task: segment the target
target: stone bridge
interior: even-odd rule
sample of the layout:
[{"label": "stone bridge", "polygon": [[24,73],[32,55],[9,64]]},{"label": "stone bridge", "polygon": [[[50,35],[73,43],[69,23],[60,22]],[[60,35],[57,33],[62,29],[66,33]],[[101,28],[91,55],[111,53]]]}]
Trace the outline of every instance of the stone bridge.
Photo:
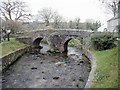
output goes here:
[{"label": "stone bridge", "polygon": [[80,40],[82,45],[83,50],[86,51],[88,49],[90,42],[92,31],[88,30],[84,30],[72,29],[63,29],[65,30],[61,29],[47,30],[46,29],[42,30],[44,29],[40,30],[26,31],[23,34],[23,36],[16,39],[18,40],[28,44],[32,45],[36,47],[40,47],[40,44],[41,40],[46,40],[50,48],[50,51],[59,52],[63,52],[67,51],[68,42],[73,38]]}]

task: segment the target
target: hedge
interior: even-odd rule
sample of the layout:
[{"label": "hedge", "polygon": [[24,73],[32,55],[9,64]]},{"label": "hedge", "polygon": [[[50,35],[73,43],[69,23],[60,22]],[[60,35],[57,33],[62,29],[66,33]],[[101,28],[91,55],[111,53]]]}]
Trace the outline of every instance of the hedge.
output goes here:
[{"label": "hedge", "polygon": [[115,44],[116,38],[111,34],[106,33],[102,33],[98,35],[94,35],[91,40],[92,40],[92,45],[95,50],[105,50],[110,49],[116,46]]}]

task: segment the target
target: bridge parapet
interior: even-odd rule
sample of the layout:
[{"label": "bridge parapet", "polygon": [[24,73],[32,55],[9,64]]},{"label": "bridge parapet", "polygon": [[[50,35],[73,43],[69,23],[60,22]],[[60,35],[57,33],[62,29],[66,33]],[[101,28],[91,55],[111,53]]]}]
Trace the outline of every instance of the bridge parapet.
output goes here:
[{"label": "bridge parapet", "polygon": [[39,34],[44,35],[48,35],[52,33],[57,32],[60,34],[65,35],[76,35],[87,36],[93,32],[89,30],[84,30],[70,29],[60,30],[62,29],[58,30],[54,29],[56,30],[42,30],[44,29],[40,30],[26,31],[23,33],[28,34],[37,34],[35,35]]}]

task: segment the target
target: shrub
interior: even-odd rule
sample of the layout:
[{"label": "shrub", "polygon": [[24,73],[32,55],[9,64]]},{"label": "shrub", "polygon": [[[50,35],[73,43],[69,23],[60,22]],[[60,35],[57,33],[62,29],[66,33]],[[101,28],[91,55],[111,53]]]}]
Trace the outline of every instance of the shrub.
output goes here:
[{"label": "shrub", "polygon": [[120,24],[118,25],[117,26],[118,32],[120,32]]},{"label": "shrub", "polygon": [[74,39],[72,39],[69,41],[68,46],[75,47],[79,49],[82,49],[82,45],[80,41],[76,39],[72,38]]},{"label": "shrub", "polygon": [[118,38],[120,38],[120,24],[118,25],[117,26],[118,34]]},{"label": "shrub", "polygon": [[94,35],[92,38],[92,44],[94,49],[97,50],[105,50],[110,49],[116,46],[115,43],[116,40],[115,36],[114,38],[112,34],[104,33],[105,34],[102,33],[98,35]]}]

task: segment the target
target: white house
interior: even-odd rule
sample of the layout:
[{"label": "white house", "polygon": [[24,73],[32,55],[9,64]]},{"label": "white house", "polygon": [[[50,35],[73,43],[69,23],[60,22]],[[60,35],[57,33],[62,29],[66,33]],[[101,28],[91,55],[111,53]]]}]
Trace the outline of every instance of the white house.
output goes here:
[{"label": "white house", "polygon": [[117,23],[120,22],[120,16],[119,18],[117,14],[116,16],[107,21],[107,28],[109,32],[116,32],[117,31],[117,27],[115,27],[119,24]]},{"label": "white house", "polygon": [[107,32],[108,28],[107,30],[107,24],[102,24],[104,25],[100,25],[102,26],[98,28],[97,31],[100,32]]}]

